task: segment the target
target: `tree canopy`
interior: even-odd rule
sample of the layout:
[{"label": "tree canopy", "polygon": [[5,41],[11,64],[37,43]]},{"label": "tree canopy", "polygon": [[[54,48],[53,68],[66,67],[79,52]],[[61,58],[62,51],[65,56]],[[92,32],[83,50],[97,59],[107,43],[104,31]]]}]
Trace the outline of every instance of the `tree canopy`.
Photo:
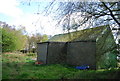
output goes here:
[{"label": "tree canopy", "polygon": [[17,30],[9,27],[4,27],[0,29],[2,32],[2,43],[1,41],[2,45],[2,52],[11,52],[17,50],[23,49],[25,47],[26,41],[27,40],[25,35],[23,35],[21,30]]}]

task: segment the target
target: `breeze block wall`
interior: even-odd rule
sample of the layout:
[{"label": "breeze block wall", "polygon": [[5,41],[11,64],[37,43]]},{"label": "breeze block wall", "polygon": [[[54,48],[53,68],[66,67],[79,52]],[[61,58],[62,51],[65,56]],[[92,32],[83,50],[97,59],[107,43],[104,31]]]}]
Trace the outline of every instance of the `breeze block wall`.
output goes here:
[{"label": "breeze block wall", "polygon": [[48,50],[47,52],[48,47],[48,43],[38,43],[37,48],[37,61],[44,62],[42,63],[46,64],[47,56],[47,54]]},{"label": "breeze block wall", "polygon": [[50,42],[48,45],[48,49],[47,60],[47,64],[55,64],[59,63],[57,64],[64,63],[66,62],[66,54],[67,54],[66,50],[67,52],[66,47],[66,43],[64,42]]},{"label": "breeze block wall", "polygon": [[72,42],[68,43],[67,50],[67,64],[72,65],[79,65],[77,66],[85,65],[89,65],[91,69],[96,69],[96,56],[95,58],[96,50],[96,42],[94,41],[89,42],[91,41],[85,41],[83,42]]},{"label": "breeze block wall", "polygon": [[84,65],[88,65],[91,67],[89,68],[96,69],[96,56],[95,58],[96,50],[96,42],[94,41],[80,41],[78,42],[53,42],[39,43],[38,46],[38,55],[37,59],[45,64],[63,64],[74,65],[79,66]]}]

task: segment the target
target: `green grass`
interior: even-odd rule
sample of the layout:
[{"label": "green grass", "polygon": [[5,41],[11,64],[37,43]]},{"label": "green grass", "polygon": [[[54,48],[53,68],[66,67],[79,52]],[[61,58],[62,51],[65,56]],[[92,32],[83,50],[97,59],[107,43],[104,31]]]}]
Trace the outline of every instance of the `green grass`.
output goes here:
[{"label": "green grass", "polygon": [[54,64],[48,65],[35,65],[34,62],[36,61],[32,61],[31,58],[35,57],[34,55],[30,56],[32,55],[24,54],[17,54],[11,53],[13,54],[3,54],[3,67],[2,65],[3,69],[2,72],[3,70],[2,78],[5,79],[114,79],[119,78],[120,69],[103,70],[80,70],[74,69],[74,68],[67,65]]}]

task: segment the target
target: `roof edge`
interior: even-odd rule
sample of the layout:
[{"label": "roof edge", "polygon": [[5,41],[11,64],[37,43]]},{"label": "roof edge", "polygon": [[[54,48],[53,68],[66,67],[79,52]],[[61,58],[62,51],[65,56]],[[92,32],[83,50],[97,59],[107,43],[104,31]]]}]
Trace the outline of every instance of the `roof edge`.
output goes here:
[{"label": "roof edge", "polygon": [[37,43],[37,44],[50,43],[69,43],[82,42],[96,42],[96,40],[81,40],[79,41],[74,41],[62,42],[56,42],[52,41],[44,42]]}]

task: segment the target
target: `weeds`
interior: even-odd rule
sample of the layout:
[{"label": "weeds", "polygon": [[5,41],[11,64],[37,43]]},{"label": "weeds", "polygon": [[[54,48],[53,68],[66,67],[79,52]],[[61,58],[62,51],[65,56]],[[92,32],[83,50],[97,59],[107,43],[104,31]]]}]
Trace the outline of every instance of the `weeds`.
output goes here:
[{"label": "weeds", "polygon": [[30,60],[34,57],[35,57],[33,54],[33,56],[26,54],[20,54],[22,55],[16,54],[3,54],[3,66],[2,66],[3,68],[2,73],[3,71],[2,78],[5,79],[115,79],[117,78],[118,80],[120,73],[120,69],[103,70],[78,70],[71,66],[57,64],[43,65],[38,65],[40,66],[35,65],[35,61],[34,60]]}]

